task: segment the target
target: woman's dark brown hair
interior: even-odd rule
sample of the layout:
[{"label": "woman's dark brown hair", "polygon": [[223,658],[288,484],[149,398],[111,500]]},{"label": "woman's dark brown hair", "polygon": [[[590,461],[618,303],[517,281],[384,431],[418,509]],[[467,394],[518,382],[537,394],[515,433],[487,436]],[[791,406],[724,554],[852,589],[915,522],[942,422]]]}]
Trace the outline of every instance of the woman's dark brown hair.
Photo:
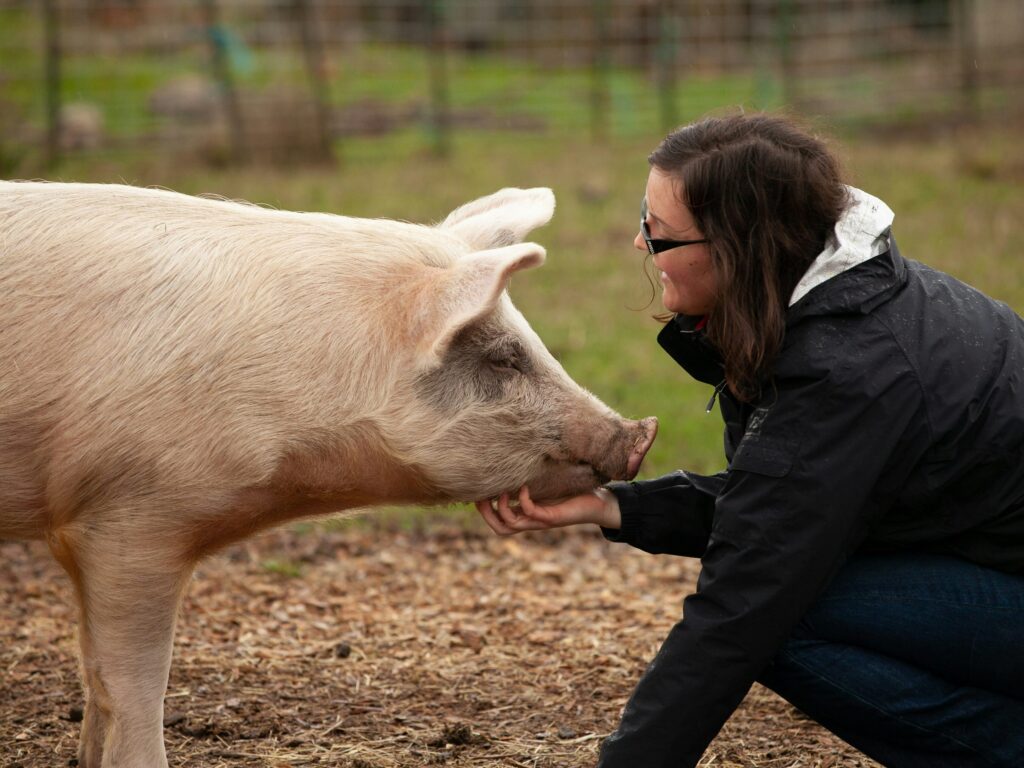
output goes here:
[{"label": "woman's dark brown hair", "polygon": [[705,119],[672,132],[649,157],[649,164],[673,177],[680,202],[686,206],[706,239],[718,281],[718,296],[706,324],[707,337],[723,357],[727,384],[734,394],[746,402],[757,397],[783,341],[787,305],[794,288],[825,244],[849,200],[838,163],[822,141],[784,117],[759,114]]}]

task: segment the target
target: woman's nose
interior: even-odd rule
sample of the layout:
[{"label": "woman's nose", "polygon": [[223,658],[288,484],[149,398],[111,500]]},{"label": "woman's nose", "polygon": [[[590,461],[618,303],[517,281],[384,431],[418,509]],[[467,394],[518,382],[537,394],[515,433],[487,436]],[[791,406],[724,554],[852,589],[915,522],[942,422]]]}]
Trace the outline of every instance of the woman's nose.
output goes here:
[{"label": "woman's nose", "polygon": [[648,250],[645,240],[639,230],[634,240],[634,247],[638,250],[646,252]]}]

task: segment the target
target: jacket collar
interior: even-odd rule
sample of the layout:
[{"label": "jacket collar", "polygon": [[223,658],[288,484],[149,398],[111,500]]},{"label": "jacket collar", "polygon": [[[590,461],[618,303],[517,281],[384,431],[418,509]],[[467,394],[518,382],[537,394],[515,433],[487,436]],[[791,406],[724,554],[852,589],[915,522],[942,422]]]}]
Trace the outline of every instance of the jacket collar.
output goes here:
[{"label": "jacket collar", "polygon": [[797,302],[791,305],[787,313],[786,323],[788,329],[806,318],[814,316],[844,314],[867,314],[886,301],[903,287],[907,279],[907,269],[906,262],[900,253],[894,238],[888,234],[888,249],[883,253],[867,260],[818,285]]},{"label": "jacket collar", "polygon": [[892,210],[880,199],[854,187],[847,187],[849,204],[837,223],[824,248],[805,273],[794,290],[789,303],[791,307],[816,287],[860,264],[880,255],[889,250],[890,233],[894,217]]},{"label": "jacket collar", "polygon": [[658,336],[658,343],[674,360],[696,380],[717,386],[724,380],[724,367],[718,354],[706,339],[704,329],[697,329],[703,318],[691,316],[677,315],[663,327]]}]

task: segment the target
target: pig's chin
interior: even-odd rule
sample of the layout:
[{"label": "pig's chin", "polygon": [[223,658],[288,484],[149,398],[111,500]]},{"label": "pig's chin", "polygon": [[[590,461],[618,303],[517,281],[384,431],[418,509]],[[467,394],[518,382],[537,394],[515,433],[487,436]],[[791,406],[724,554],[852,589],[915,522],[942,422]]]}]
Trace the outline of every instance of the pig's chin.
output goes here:
[{"label": "pig's chin", "polygon": [[527,482],[532,500],[539,503],[552,503],[593,491],[611,479],[598,473],[594,467],[585,463],[569,463],[546,459],[542,476],[534,480]]}]

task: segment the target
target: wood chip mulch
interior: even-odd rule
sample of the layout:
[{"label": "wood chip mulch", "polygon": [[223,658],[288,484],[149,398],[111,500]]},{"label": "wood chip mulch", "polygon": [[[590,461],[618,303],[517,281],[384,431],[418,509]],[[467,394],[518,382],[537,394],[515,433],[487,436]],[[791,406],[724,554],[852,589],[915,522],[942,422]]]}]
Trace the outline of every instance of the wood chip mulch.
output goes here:
[{"label": "wood chip mulch", "polygon": [[[422,766],[489,768],[552,768],[594,766],[601,741],[613,729],[626,698],[680,612],[681,601],[696,579],[697,563],[683,558],[655,557],[604,541],[596,532],[570,531],[501,539],[477,526],[428,521],[412,531],[368,522],[277,530],[227,550],[199,566],[181,611],[165,708],[165,733],[170,765],[175,768],[334,766],[342,768],[418,768]],[[75,619],[70,584],[40,542],[0,542],[0,765],[10,768],[73,766],[83,699],[75,659]],[[757,685],[701,760],[704,768],[871,768],[875,764]]]}]

